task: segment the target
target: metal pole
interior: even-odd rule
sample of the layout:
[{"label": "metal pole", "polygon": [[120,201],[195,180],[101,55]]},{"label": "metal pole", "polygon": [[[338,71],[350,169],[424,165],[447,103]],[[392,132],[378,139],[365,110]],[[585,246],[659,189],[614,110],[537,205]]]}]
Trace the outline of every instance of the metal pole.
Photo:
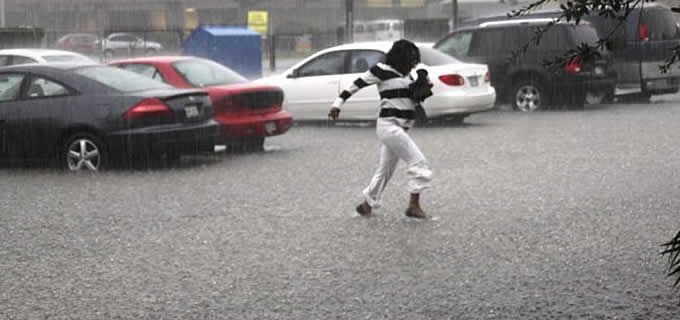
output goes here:
[{"label": "metal pole", "polygon": [[345,43],[349,43],[353,42],[353,26],[354,14],[353,16],[354,8],[354,0],[346,0],[345,3],[346,14],[345,17]]},{"label": "metal pole", "polygon": [[5,28],[6,26],[6,19],[5,8],[5,0],[0,0],[0,27]]},{"label": "metal pole", "polygon": [[451,14],[452,14],[451,19],[451,25],[450,23],[451,30],[449,31],[452,31],[457,28],[458,24],[458,5],[457,0],[451,0],[452,11]]}]

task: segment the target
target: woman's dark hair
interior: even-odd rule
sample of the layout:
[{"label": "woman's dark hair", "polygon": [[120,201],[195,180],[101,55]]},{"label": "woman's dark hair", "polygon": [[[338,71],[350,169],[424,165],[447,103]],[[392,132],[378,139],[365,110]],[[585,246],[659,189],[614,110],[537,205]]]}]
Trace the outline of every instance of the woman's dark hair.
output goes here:
[{"label": "woman's dark hair", "polygon": [[410,69],[413,66],[420,61],[420,55],[419,50],[415,44],[408,40],[402,39],[394,42],[391,48],[386,56],[386,64],[398,70]]}]

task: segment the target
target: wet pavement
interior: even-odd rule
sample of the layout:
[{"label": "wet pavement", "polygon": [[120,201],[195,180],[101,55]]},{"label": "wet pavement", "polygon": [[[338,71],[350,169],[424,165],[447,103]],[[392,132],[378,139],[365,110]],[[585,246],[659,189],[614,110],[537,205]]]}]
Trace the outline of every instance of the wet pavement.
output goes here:
[{"label": "wet pavement", "polygon": [[98,174],[75,175],[48,169],[0,169],[0,319],[678,319],[680,296],[665,275],[667,259],[659,255],[660,245],[680,230],[680,129],[680,98],[665,97],[647,105],[626,104],[590,106],[584,111],[557,111],[528,114],[499,111],[470,116],[464,125],[433,124],[412,130],[412,135],[434,168],[434,187],[423,194],[423,207],[435,218],[418,222],[403,216],[407,198],[405,167],[401,164],[386,192],[384,206],[371,218],[358,217],[351,211],[360,200],[360,190],[368,183],[377,160],[377,141],[370,125],[297,124],[288,134],[267,140],[265,153],[186,157],[176,168],[147,170],[115,170]]}]

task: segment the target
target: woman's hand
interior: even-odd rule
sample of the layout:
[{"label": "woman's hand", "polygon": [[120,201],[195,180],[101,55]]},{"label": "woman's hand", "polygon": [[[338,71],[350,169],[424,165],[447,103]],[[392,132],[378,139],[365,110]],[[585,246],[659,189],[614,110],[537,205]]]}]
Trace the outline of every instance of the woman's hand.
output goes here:
[{"label": "woman's hand", "polygon": [[332,119],[332,120],[336,120],[339,116],[340,112],[340,109],[336,107],[331,107],[328,114],[328,117]]}]

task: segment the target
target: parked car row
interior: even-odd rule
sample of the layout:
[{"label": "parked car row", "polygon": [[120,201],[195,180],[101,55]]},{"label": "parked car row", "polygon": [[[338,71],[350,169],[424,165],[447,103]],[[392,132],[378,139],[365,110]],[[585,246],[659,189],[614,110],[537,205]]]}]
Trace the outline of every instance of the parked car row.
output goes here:
[{"label": "parked car row", "polygon": [[[78,55],[56,50],[27,49],[22,50],[0,50],[0,57],[7,56],[16,64],[0,68],[0,159],[56,159],[63,168],[74,171],[103,169],[114,163],[128,163],[134,161],[176,161],[183,154],[214,151],[216,145],[225,145],[229,148],[243,150],[262,150],[265,137],[283,134],[292,126],[292,116],[282,109],[283,93],[278,87],[251,83],[226,67],[207,60],[191,57],[162,57],[121,61],[108,65],[81,60]],[[59,60],[57,64],[44,57],[58,54],[76,58]]]},{"label": "parked car row", "polygon": [[160,43],[143,38],[130,33],[119,32],[117,33],[112,33],[102,39],[98,35],[90,33],[72,33],[64,35],[56,41],[55,47],[58,49],[71,51],[89,55],[97,55],[102,54],[105,58],[110,59],[117,55],[134,53],[150,55],[158,54],[164,48]]},{"label": "parked car row", "polygon": [[[231,149],[262,150],[266,137],[283,134],[291,128],[294,120],[326,120],[329,107],[338,94],[372,66],[384,60],[393,42],[362,42],[335,46],[310,55],[281,74],[250,81],[227,67],[206,59],[184,56],[147,57],[113,61],[106,65],[95,63],[85,55],[61,50],[26,49],[0,50],[0,157],[45,157],[57,159],[68,170],[101,170],[114,162],[134,160],[175,161],[184,153],[211,152],[218,143]],[[580,23],[557,22],[543,34],[539,43],[520,53],[522,45],[532,42],[532,35],[554,19],[556,12],[541,12],[520,18],[490,17],[454,31],[434,44],[418,43],[422,59],[414,70],[427,69],[432,85],[432,96],[423,102],[424,111],[417,115],[418,122],[438,118],[460,123],[471,114],[491,110],[497,101],[508,101],[516,110],[533,111],[559,104],[582,106],[587,100],[604,101],[613,99],[615,93],[634,88],[644,100],[655,94],[678,92],[680,71],[661,73],[658,68],[673,47],[680,45],[680,30],[665,7],[649,5],[617,34],[610,24],[596,14],[590,15]],[[89,46],[93,41],[106,50],[139,48],[153,54],[161,45],[123,34],[113,34],[101,41],[82,35],[59,39],[64,46]],[[379,97],[376,87],[369,87],[353,95],[343,107],[344,120],[373,120],[378,113]],[[593,44],[610,33],[614,35],[614,44],[597,59],[572,59],[555,69],[547,69],[545,63],[584,43]]]}]

